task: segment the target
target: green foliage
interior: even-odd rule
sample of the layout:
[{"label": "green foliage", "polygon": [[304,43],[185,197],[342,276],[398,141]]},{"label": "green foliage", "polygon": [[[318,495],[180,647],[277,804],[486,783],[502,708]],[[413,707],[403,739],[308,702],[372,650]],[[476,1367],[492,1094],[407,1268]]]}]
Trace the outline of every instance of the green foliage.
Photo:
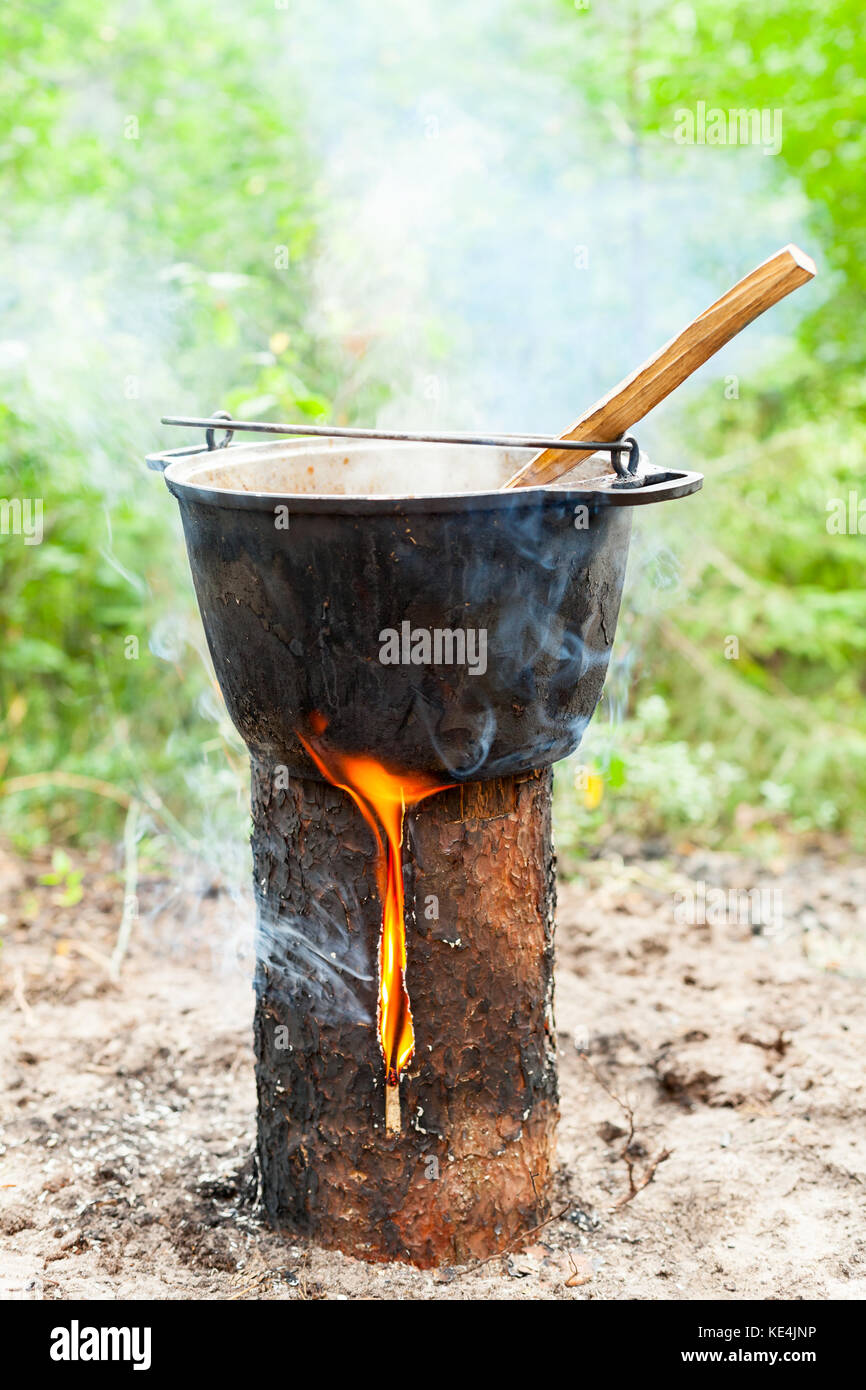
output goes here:
[{"label": "green foliage", "polygon": [[74,869],[70,859],[63,849],[57,849],[52,856],[52,870],[40,876],[39,881],[42,885],[55,886],[61,889],[55,899],[58,905],[66,907],[75,906],[83,898],[83,868]]},{"label": "green foliage", "polygon": [[[114,830],[130,794],[192,829],[209,817],[215,781],[238,762],[238,742],[215,698],[171,500],[157,477],[144,470],[143,455],[159,446],[158,414],[186,408],[199,415],[220,405],[244,413],[318,417],[329,412],[334,385],[342,375],[340,346],[320,342],[307,328],[317,211],[314,176],[300,135],[298,102],[268,63],[263,20],[223,3],[93,7],[80,0],[50,0],[36,7],[14,7],[5,22],[6,101],[0,111],[0,185],[5,213],[0,248],[6,299],[0,359],[0,497],[43,499],[44,542],[28,546],[19,534],[0,535],[0,774],[14,791],[0,801],[2,824],[23,842]],[[58,770],[101,786],[92,791],[53,780]],[[184,440],[165,431],[161,447],[177,447]]]},{"label": "green foliage", "polygon": [[[862,215],[866,47],[859,6],[844,0],[804,7],[773,0],[767,5],[715,3],[645,9],[623,3],[597,10],[568,6],[567,27],[581,62],[580,84],[611,125],[627,132],[640,178],[640,151],[666,144],[672,180],[683,175],[673,133],[678,110],[766,108],[782,110],[782,150],[767,162],[780,197],[794,184],[806,195],[821,275],[799,333],[799,345],[741,382],[734,400],[712,388],[680,417],[694,444],[694,463],[708,474],[705,491],[663,519],[664,536],[681,565],[680,584],[635,618],[651,638],[640,642],[641,661],[627,660],[633,711],[612,734],[600,716],[577,760],[605,769],[614,747],[625,768],[617,791],[609,774],[603,802],[591,811],[561,781],[562,817],[578,841],[614,827],[652,833],[669,830],[718,839],[783,821],[800,829],[843,829],[861,843],[866,835],[866,714],[866,593],[862,572],[866,530],[834,528],[832,518],[852,494],[862,503],[866,392],[862,383],[866,297],[866,218]],[[706,146],[700,157],[719,168],[742,155],[738,148]],[[627,607],[617,641],[619,661],[630,650],[632,619]],[[720,227],[717,251],[738,246],[737,227]],[[645,718],[652,709],[665,711],[661,724]]]},{"label": "green foliage", "polygon": [[823,382],[833,400],[836,372],[863,367],[866,348],[861,328],[866,300],[866,228],[862,171],[866,155],[866,45],[861,6],[853,0],[825,0],[806,6],[782,0],[757,5],[741,3],[673,7],[664,32],[664,62],[656,61],[646,73],[647,129],[658,130],[670,125],[672,111],[701,100],[721,109],[760,108],[781,111],[783,138],[778,160],[807,196],[822,267],[831,274],[825,286],[823,303],[803,327],[804,340],[828,373]]},{"label": "green foliage", "polygon": [[[5,101],[0,111],[0,263],[4,315],[0,356],[0,498],[43,498],[45,542],[28,547],[19,535],[0,535],[0,775],[14,791],[0,800],[0,824],[22,844],[116,832],[131,796],[172,836],[236,834],[242,820],[243,752],[213,686],[173,508],[159,480],[143,470],[144,453],[181,442],[153,425],[163,411],[229,409],[242,416],[372,419],[385,394],[355,334],[309,325],[322,192],[302,135],[306,115],[270,49],[291,39],[294,15],[200,0],[153,0],[145,7],[49,0],[5,14]],[[866,773],[864,535],[833,531],[829,506],[861,490],[866,421],[861,325],[866,307],[866,223],[862,206],[866,41],[854,0],[656,6],[560,2],[555,46],[542,24],[528,60],[570,77],[585,102],[597,156],[639,185],[646,163],[688,183],[690,154],[672,140],[678,108],[781,108],[782,151],[763,160],[774,195],[806,206],[822,273],[796,344],[742,381],[735,400],[715,387],[680,416],[708,482],[703,494],[638,524],[631,578],[604,705],[575,761],[595,779],[576,787],[566,768],[559,778],[560,835],[578,842],[617,828],[716,839],[784,825],[864,834]],[[694,246],[694,260],[743,270],[739,227],[723,225],[712,247]],[[700,158],[728,170],[742,150],[706,147]],[[397,63],[388,80],[412,102],[410,75]]]}]

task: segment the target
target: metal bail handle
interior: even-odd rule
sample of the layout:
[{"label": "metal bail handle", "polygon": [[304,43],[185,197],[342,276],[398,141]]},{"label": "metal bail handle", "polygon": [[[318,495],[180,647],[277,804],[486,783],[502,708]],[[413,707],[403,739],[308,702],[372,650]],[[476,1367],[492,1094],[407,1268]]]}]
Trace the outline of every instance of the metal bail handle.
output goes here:
[{"label": "metal bail handle", "polygon": [[[258,421],[241,421],[234,419],[228,411],[218,409],[208,418],[163,416],[162,424],[205,428],[207,451],[227,448],[237,431],[316,437],[439,443],[448,445],[487,446],[506,448],[573,451],[586,453],[607,452],[620,482],[614,486],[635,486],[640,457],[639,444],[633,436],[621,436],[611,441],[578,440],[571,437],[552,437],[517,435],[474,435],[403,432],[354,427],[301,425]],[[223,438],[217,443],[215,437],[218,422],[226,422]]]},{"label": "metal bail handle", "polygon": [[[216,448],[226,448],[230,443],[234,435],[234,429],[227,429],[224,434],[223,438],[218,445],[215,442],[215,432],[213,428],[206,429],[206,441],[208,450],[212,451]],[[215,420],[232,420],[231,413],[224,410],[219,410],[214,412],[211,418]]]},{"label": "metal bail handle", "polygon": [[[632,436],[625,436],[614,442],[622,446],[611,450],[611,461],[615,470],[621,479],[628,480],[635,476],[639,465],[640,455],[640,450],[637,440]],[[628,460],[626,464],[623,463],[623,455],[628,452]]]}]

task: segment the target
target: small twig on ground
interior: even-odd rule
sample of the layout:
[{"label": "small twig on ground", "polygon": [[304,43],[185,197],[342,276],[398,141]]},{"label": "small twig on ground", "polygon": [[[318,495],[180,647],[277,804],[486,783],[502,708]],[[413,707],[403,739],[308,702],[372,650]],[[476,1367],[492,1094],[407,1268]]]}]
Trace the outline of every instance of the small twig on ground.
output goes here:
[{"label": "small twig on ground", "polygon": [[572,1274],[564,1281],[564,1286],[570,1288],[582,1286],[592,1281],[593,1275],[590,1269],[586,1268],[582,1270],[579,1268],[571,1252],[567,1251],[568,1260],[572,1270]]},{"label": "small twig on ground", "polygon": [[635,1120],[633,1107],[621,1098],[601,1076],[585,1054],[581,1053],[581,1059],[596,1082],[619,1108],[625,1117],[627,1128],[627,1133],[619,1158],[625,1163],[628,1176],[629,1190],[613,1204],[610,1210],[615,1211],[632,1201],[641,1191],[651,1183],[659,1166],[671,1156],[671,1150],[664,1149],[647,1165],[640,1177],[636,1177],[636,1165],[630,1151],[635,1137]]},{"label": "small twig on ground", "polygon": [[138,860],[137,856],[138,824],[140,805],[138,801],[134,800],[129,803],[124,830],[124,895],[122,916],[114,951],[111,958],[110,972],[113,979],[119,979],[121,966],[128,947],[133,927],[138,915],[137,887],[138,883]]},{"label": "small twig on ground", "polygon": [[639,1181],[635,1184],[631,1167],[629,1170],[630,1188],[629,1192],[623,1195],[614,1205],[612,1211],[618,1210],[631,1201],[641,1191],[651,1183],[659,1166],[671,1156],[672,1151],[664,1148],[655,1158],[648,1163]]},{"label": "small twig on ground", "polygon": [[309,1277],[309,1251],[305,1250],[301,1258],[298,1269],[298,1291],[296,1297],[302,1301],[311,1301],[315,1296],[315,1286],[311,1284]]},{"label": "small twig on ground", "polygon": [[89,943],[75,940],[68,940],[67,953],[74,952],[85,957],[111,973],[111,962],[104,952],[100,951]]},{"label": "small twig on ground", "polygon": [[499,1251],[483,1259],[478,1260],[460,1270],[456,1277],[462,1277],[467,1274],[475,1272],[484,1265],[513,1253],[531,1237],[553,1223],[565,1217],[574,1204],[573,1200],[569,1202],[559,1211],[554,1213],[536,1225],[514,1239]]},{"label": "small twig on ground", "polygon": [[13,996],[26,1021],[28,1026],[32,1026],[34,1021],[34,1015],[25,995],[23,973],[20,966],[16,966],[13,975]]}]

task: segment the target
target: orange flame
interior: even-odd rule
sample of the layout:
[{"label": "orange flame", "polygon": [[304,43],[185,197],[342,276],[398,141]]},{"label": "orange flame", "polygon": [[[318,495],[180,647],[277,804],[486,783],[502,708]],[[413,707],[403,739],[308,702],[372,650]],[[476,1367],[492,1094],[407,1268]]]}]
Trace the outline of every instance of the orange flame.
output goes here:
[{"label": "orange flame", "polygon": [[[378,1030],[388,1086],[396,1086],[400,1074],[414,1055],[415,1040],[412,1016],[406,984],[406,947],[401,849],[405,808],[453,784],[440,784],[425,775],[392,772],[369,756],[347,754],[316,746],[298,731],[301,743],[324,776],[351,796],[375,836],[377,851],[376,875],[382,904],[382,928],[379,946]],[[309,720],[315,736],[321,735],[327,723],[318,713]]]}]

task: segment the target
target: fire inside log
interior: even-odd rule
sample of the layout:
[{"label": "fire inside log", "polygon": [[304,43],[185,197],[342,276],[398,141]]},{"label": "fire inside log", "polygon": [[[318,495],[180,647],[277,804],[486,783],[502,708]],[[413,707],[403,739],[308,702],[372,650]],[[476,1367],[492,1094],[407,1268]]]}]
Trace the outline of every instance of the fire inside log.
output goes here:
[{"label": "fire inside log", "polygon": [[260,1170],[265,1211],[274,1225],[369,1260],[406,1259],[424,1267],[491,1256],[548,1214],[557,1108],[555,1045],[552,1016],[554,884],[550,815],[551,771],[456,786],[431,796],[405,812],[403,858],[408,990],[414,1023],[415,1053],[396,1085],[384,1070],[377,1032],[378,952],[382,916],[375,836],[345,789],[303,778],[275,778],[273,766],[253,759],[253,847],[259,914],[256,1027]]},{"label": "fire inside log", "polygon": [[348,755],[325,745],[322,739],[328,721],[318,712],[310,720],[309,738],[297,733],[313,762],[332,784],[349,793],[372,832],[376,847],[376,876],[382,911],[378,956],[378,987],[377,1028],[386,1076],[385,1097],[386,1130],[393,1133],[400,1129],[399,1076],[415,1054],[415,1036],[406,981],[405,907],[402,862],[405,809],[449,786],[428,776],[397,774],[369,756]]}]

